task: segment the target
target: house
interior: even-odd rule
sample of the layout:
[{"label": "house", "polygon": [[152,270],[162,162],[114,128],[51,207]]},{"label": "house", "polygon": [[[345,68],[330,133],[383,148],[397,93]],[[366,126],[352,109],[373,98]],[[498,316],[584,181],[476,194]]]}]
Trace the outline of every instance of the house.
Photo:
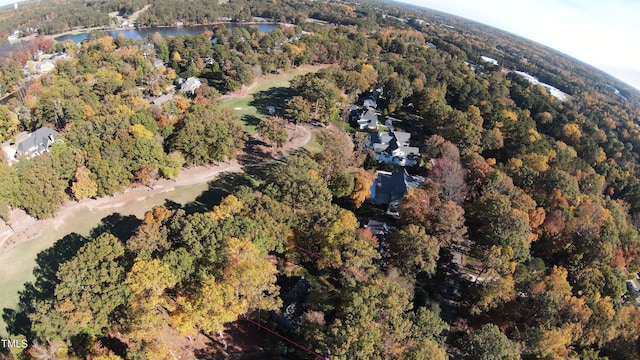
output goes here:
[{"label": "house", "polygon": [[125,20],[121,22],[120,27],[125,28],[134,28],[135,26],[135,22],[130,20]]},{"label": "house", "polygon": [[48,73],[54,70],[55,69],[55,65],[52,60],[48,59],[44,59],[46,60],[43,60],[37,64],[36,63],[36,68],[39,73]]},{"label": "house", "polygon": [[378,161],[390,164],[395,164],[403,166],[414,166],[419,155],[419,148],[410,146],[410,139],[411,135],[409,133],[398,131],[384,131],[374,134],[370,134],[369,138],[370,142],[369,148],[373,150]]},{"label": "house", "polygon": [[25,140],[18,145],[15,157],[22,155],[29,157],[33,157],[42,154],[43,152],[47,152],[51,144],[56,141],[58,134],[55,130],[47,127],[42,127],[34,132]]},{"label": "house", "polygon": [[200,87],[202,83],[201,82],[198,78],[194,77],[190,77],[180,84],[181,86],[179,91],[182,93],[188,94],[189,95],[193,95],[196,89]]},{"label": "house", "polygon": [[411,188],[417,188],[425,181],[424,177],[409,175],[405,169],[397,172],[376,171],[376,178],[370,189],[370,196],[368,201],[375,204],[383,205],[387,205],[387,214],[398,217],[399,216],[397,207],[400,200]]},{"label": "house", "polygon": [[301,318],[305,310],[304,304],[311,288],[310,283],[303,277],[296,276],[292,277],[278,277],[277,284],[280,288],[281,299],[283,303],[281,312],[277,318],[277,322],[287,330],[292,331],[300,327],[302,320]]},{"label": "house", "polygon": [[18,40],[18,39],[22,33],[20,30],[14,30],[12,34],[7,37],[7,39],[9,42],[13,42]]},{"label": "house", "polygon": [[382,94],[383,91],[382,88],[377,88],[363,95],[363,106],[366,108],[372,108],[377,109],[378,104],[377,103],[378,100]]},{"label": "house", "polygon": [[[385,257],[389,249],[389,242],[386,237],[388,235],[396,230],[396,228],[387,224],[388,223],[375,220],[369,220],[366,226],[365,224],[365,229],[367,229],[377,238],[378,244],[378,251],[383,259]],[[379,261],[375,261],[376,264],[381,265],[383,264]]]},{"label": "house", "polygon": [[351,123],[357,124],[358,129],[363,130],[376,130],[378,127],[378,116],[372,108],[362,108],[355,105],[350,108],[349,117]]},{"label": "house", "polygon": [[164,62],[160,59],[156,59],[158,58],[154,59],[153,64],[156,69],[160,68],[164,66]]},{"label": "house", "polygon": [[380,240],[385,236],[396,230],[396,228],[387,224],[388,223],[375,220],[370,220],[365,227],[370,230],[370,232]]}]

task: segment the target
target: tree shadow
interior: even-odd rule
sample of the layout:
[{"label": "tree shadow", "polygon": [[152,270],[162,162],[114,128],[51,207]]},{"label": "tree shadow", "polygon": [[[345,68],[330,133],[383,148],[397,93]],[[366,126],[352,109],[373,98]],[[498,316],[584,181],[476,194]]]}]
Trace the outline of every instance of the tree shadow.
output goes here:
[{"label": "tree shadow", "polygon": [[238,162],[242,165],[255,164],[263,162],[271,158],[271,153],[265,150],[271,148],[268,144],[263,141],[252,136],[245,142],[243,150],[237,157]]},{"label": "tree shadow", "polygon": [[165,208],[168,210],[173,211],[175,211],[182,208],[182,204],[181,204],[169,199],[165,199],[163,206]]},{"label": "tree shadow", "polygon": [[[295,95],[294,90],[288,87],[275,87],[261,91],[253,95],[253,100],[249,101],[249,105],[255,107],[260,114],[267,115],[276,115],[284,117],[285,113],[285,101]],[[272,112],[269,107],[273,107]]]},{"label": "tree shadow", "polygon": [[53,298],[55,287],[60,283],[56,275],[61,264],[73,258],[81,247],[91,240],[76,233],[71,233],[59,240],[51,247],[39,253],[36,258],[36,265],[33,271],[35,278],[35,282],[26,282],[23,290],[19,291],[19,301],[17,310],[8,308],[3,309],[3,319],[7,325],[7,331],[11,334],[20,334],[31,335],[31,323],[27,315],[35,310],[35,302]]},{"label": "tree shadow", "polygon": [[141,223],[140,219],[133,215],[124,216],[119,213],[114,213],[103,218],[98,226],[91,230],[90,235],[91,238],[96,238],[106,232],[110,233],[119,239],[124,243],[132,236],[134,235],[137,228]]},{"label": "tree shadow", "polygon": [[248,126],[256,126],[260,123],[261,119],[255,116],[248,114],[244,114],[246,115],[242,115],[241,119],[243,123],[244,123]]},{"label": "tree shadow", "polygon": [[251,188],[255,187],[254,182],[244,174],[240,173],[226,173],[219,176],[220,177],[208,183],[208,189],[202,193],[193,201],[186,204],[183,208],[187,214],[191,214],[199,212],[204,212],[211,211],[213,207],[219,204],[223,198],[231,194],[237,190],[242,186],[246,186]]}]

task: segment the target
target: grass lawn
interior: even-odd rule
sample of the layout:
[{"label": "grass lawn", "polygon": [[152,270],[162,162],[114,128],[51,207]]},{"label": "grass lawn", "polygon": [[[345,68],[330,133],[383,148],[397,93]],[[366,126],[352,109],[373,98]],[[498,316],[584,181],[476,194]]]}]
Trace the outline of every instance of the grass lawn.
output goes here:
[{"label": "grass lawn", "polygon": [[267,118],[269,114],[266,106],[273,106],[276,110],[276,115],[284,116],[284,98],[294,95],[290,93],[290,81],[296,76],[318,71],[315,69],[304,68],[302,69],[297,69],[283,73],[269,76],[254,87],[250,89],[247,96],[240,98],[223,100],[222,104],[236,111],[241,118],[245,131],[250,134],[256,134],[256,126],[260,120]]},{"label": "grass lawn", "polygon": [[355,133],[356,131],[356,129],[352,127],[349,123],[350,122],[345,122],[340,119],[332,121],[333,124],[340,129],[342,129],[347,132],[351,133]]},{"label": "grass lawn", "polygon": [[323,150],[323,148],[319,143],[316,136],[316,135],[315,131],[312,135],[311,140],[306,144],[302,147],[311,153],[314,154],[318,153]]},{"label": "grass lawn", "polygon": [[[51,247],[58,240],[71,233],[75,233],[87,236],[93,228],[100,224],[101,219],[114,213],[114,209],[96,209],[88,211],[81,211],[70,221],[58,227],[53,227],[34,238],[4,250],[0,252],[0,310],[7,308],[15,308],[19,301],[18,292],[24,289],[23,283],[34,280],[33,271],[38,253]],[[115,211],[123,216],[132,215],[142,219],[145,212],[149,210],[154,206],[163,205],[167,199],[182,204],[186,204],[193,201],[210,187],[207,183],[178,187],[171,191],[157,194],[141,200],[135,199],[129,201]],[[7,335],[5,321],[0,317],[0,335]]]}]

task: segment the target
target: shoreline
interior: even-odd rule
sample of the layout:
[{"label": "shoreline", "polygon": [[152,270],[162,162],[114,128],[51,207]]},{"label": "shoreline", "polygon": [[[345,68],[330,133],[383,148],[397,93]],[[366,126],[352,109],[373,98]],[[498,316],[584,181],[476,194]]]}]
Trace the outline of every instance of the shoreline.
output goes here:
[{"label": "shoreline", "polygon": [[32,40],[39,37],[44,37],[58,41],[55,39],[63,36],[87,34],[96,31],[116,31],[120,30],[124,31],[131,30],[160,28],[158,29],[177,28],[188,28],[203,27],[219,25],[279,25],[287,26],[287,23],[275,22],[260,22],[256,21],[246,22],[222,21],[213,22],[204,24],[176,25],[160,25],[140,26],[130,27],[108,26],[99,26],[87,28],[76,28],[68,30],[67,31],[55,34],[40,34],[34,33],[18,39],[18,42],[23,42]]}]

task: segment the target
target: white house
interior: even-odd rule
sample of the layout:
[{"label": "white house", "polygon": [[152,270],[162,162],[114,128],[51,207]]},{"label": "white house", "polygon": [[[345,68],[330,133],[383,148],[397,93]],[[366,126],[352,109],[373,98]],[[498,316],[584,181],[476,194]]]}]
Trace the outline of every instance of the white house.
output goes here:
[{"label": "white house", "polygon": [[384,163],[401,165],[402,166],[414,166],[419,155],[419,148],[410,146],[410,139],[411,135],[409,133],[398,131],[384,131],[376,134],[370,134],[370,143],[369,148],[373,150],[378,161]]},{"label": "white house", "polygon": [[182,93],[188,94],[189,95],[193,95],[196,89],[200,87],[202,83],[201,82],[198,78],[194,77],[189,77],[187,80],[182,83],[179,91]]}]

